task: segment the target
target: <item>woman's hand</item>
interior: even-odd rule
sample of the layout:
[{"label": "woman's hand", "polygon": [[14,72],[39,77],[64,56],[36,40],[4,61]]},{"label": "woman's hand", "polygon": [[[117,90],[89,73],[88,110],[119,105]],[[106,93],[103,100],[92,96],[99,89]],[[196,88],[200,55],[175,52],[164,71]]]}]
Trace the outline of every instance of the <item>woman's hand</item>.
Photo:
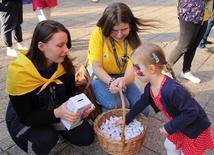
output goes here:
[{"label": "woman's hand", "polygon": [[113,94],[115,94],[119,92],[119,88],[123,89],[125,86],[125,81],[124,77],[120,77],[118,78],[112,82],[110,86],[109,87],[109,91]]},{"label": "woman's hand", "polygon": [[94,104],[92,104],[92,105],[89,109],[85,110],[83,114],[85,116],[83,117],[88,117],[88,116],[95,108]]},{"label": "woman's hand", "polygon": [[119,126],[118,125],[122,126],[123,125],[123,121],[124,120],[120,119],[115,122],[115,126]]},{"label": "woman's hand", "polygon": [[168,134],[165,129],[164,127],[163,127],[159,129],[161,134],[163,134],[168,135]]},{"label": "woman's hand", "polygon": [[75,113],[67,109],[67,105],[68,101],[65,102],[59,107],[55,109],[54,108],[54,113],[56,118],[61,118],[68,122],[68,123],[73,124],[78,120],[81,115],[79,113]]}]

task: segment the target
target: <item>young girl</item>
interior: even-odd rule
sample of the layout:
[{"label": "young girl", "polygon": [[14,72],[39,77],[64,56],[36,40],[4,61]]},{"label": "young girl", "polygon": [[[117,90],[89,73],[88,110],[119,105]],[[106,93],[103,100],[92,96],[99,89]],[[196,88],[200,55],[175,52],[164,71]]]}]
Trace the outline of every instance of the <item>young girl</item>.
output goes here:
[{"label": "young girl", "polygon": [[[131,57],[134,66],[137,72],[135,73],[142,82],[148,82],[145,88],[144,93],[129,112],[126,117],[126,124],[128,124],[145,108],[150,104],[157,114],[160,110],[169,121],[160,129],[160,133],[167,135],[166,139],[164,144],[167,151],[167,155],[178,155],[182,154],[189,155],[201,155],[208,149],[214,150],[214,141],[212,137],[211,130],[211,123],[208,118],[204,110],[187,89],[183,87],[176,77],[172,69],[165,59],[164,53],[160,47],[154,44],[146,44],[146,45],[138,47]],[[162,74],[163,66],[165,65],[172,75],[173,79],[167,76]],[[122,120],[121,120],[117,122],[116,121],[116,125],[122,124]]]}]

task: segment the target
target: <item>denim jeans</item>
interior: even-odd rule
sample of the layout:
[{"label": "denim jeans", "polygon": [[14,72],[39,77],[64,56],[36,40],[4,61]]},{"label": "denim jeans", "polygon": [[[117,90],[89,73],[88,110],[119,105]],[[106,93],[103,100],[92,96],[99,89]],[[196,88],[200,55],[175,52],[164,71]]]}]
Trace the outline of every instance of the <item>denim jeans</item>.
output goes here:
[{"label": "denim jeans", "polygon": [[[95,97],[97,100],[101,105],[102,112],[107,111],[105,110],[115,109],[115,99],[114,94],[110,93],[106,88],[106,84],[101,81],[96,77],[94,77],[94,78],[91,83],[91,84]],[[133,81],[133,83],[131,84],[126,86],[126,88],[123,92],[125,103],[126,108],[130,109],[140,98],[142,94],[142,93]],[[120,108],[122,107],[122,103],[119,92],[118,94],[117,92],[118,103],[118,107]],[[142,115],[143,114],[146,116],[148,116],[150,110],[148,106],[147,108],[142,111]],[[87,67],[87,69],[89,73],[90,76],[92,72],[93,72],[91,68],[89,67]],[[123,76],[121,75],[110,75],[111,77],[115,77],[115,78]]]},{"label": "denim jeans", "polygon": [[200,43],[199,44],[198,48],[204,48],[207,46],[205,45],[210,32],[214,24],[214,21],[212,16],[210,19],[209,17],[207,28],[205,33]]},{"label": "denim jeans", "polygon": [[203,37],[206,30],[208,21],[206,21],[202,24],[204,25],[195,24],[190,22],[186,22],[181,20],[179,20],[180,25],[180,29],[179,40],[177,45],[174,49],[169,55],[167,59],[167,62],[173,65],[179,60],[182,55],[184,55],[183,64],[183,68],[182,70],[184,73],[190,71],[192,62],[195,55],[196,49],[198,46],[200,42]]}]

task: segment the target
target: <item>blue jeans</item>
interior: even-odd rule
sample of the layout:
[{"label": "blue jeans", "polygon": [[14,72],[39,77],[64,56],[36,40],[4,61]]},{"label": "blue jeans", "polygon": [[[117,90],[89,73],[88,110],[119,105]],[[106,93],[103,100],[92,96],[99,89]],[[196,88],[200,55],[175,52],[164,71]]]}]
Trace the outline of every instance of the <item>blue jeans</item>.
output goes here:
[{"label": "blue jeans", "polygon": [[180,25],[180,29],[179,40],[177,45],[169,55],[167,59],[167,62],[173,65],[180,59],[180,57],[184,55],[183,64],[183,68],[182,70],[184,73],[190,71],[192,62],[195,55],[196,49],[198,46],[200,42],[203,37],[206,30],[208,21],[206,21],[202,24],[204,25],[195,24],[191,22],[186,22],[182,20],[179,20]]},{"label": "blue jeans", "polygon": [[[105,110],[115,109],[115,101],[114,94],[110,93],[106,88],[106,84],[101,81],[96,77],[95,76],[91,83],[92,88],[96,99],[101,105],[102,112],[107,111]],[[126,88],[123,92],[125,103],[126,108],[128,108],[128,109],[132,108],[135,103],[139,100],[142,94],[142,93],[133,81],[133,83],[131,84],[126,86]],[[120,108],[122,107],[122,103],[119,92],[118,94],[117,92],[118,103],[118,107]],[[146,116],[148,116],[150,110],[148,106],[147,108],[142,111],[142,115],[143,114]],[[87,69],[89,73],[90,76],[92,72],[92,69],[89,67],[87,67]],[[111,77],[115,77],[115,78],[123,76],[121,75],[110,75]]]},{"label": "blue jeans", "polygon": [[205,33],[200,43],[199,44],[198,48],[204,48],[207,46],[205,45],[210,32],[214,24],[214,21],[212,16],[210,19],[209,17],[207,28]]}]

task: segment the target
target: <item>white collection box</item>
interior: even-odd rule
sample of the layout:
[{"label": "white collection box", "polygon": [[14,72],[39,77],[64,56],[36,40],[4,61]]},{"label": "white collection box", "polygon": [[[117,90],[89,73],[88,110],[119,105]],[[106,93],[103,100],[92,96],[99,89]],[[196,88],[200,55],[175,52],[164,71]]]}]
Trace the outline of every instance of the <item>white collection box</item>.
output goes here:
[{"label": "white collection box", "polygon": [[81,124],[82,124],[84,118],[83,116],[83,112],[87,109],[89,109],[92,105],[91,101],[88,98],[84,93],[82,93],[73,97],[69,98],[67,106],[67,108],[71,111],[75,113],[80,113],[81,115],[79,119],[73,124],[71,124],[66,121],[62,119],[61,120],[61,121],[68,130],[72,129],[76,127]]}]

